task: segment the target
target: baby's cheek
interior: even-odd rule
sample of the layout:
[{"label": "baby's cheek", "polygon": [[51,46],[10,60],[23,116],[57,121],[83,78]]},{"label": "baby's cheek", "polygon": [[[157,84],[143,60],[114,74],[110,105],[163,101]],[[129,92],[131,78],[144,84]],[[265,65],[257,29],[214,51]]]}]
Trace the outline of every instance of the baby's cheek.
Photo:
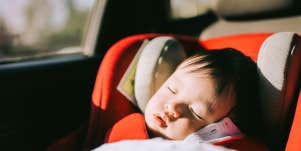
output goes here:
[{"label": "baby's cheek", "polygon": [[151,110],[157,110],[158,111],[163,110],[164,104],[164,100],[160,99],[159,99],[153,98],[155,99],[151,99],[149,103],[150,105]]},{"label": "baby's cheek", "polygon": [[186,137],[192,133],[197,131],[199,127],[199,125],[195,124],[197,123],[190,121],[192,120],[186,119],[179,119],[177,122],[173,123],[173,126],[169,127],[169,136],[170,136],[174,139],[181,139],[181,140],[186,138]]}]

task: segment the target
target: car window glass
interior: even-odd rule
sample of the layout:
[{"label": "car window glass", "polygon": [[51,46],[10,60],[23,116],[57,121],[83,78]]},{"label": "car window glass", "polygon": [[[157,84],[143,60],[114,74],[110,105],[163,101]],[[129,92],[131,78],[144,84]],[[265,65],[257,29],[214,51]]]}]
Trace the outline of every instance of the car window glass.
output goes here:
[{"label": "car window glass", "polygon": [[0,63],[23,60],[39,57],[56,54],[76,53],[82,51],[81,47],[81,43],[84,33],[86,25],[88,21],[89,15],[96,0],[1,0],[0,11]]}]

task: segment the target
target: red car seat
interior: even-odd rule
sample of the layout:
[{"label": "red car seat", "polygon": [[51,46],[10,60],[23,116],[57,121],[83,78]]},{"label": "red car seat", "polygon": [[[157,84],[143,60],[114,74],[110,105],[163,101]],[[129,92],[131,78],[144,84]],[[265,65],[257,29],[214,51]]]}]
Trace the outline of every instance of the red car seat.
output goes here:
[{"label": "red car seat", "polygon": [[[112,142],[124,139],[143,139],[148,138],[148,136],[140,122],[134,122],[144,117],[137,113],[137,108],[123,95],[119,92],[116,88],[127,68],[130,64],[136,53],[145,39],[152,39],[163,34],[142,34],[128,37],[121,40],[116,43],[109,49],[102,62],[97,75],[92,97],[92,102],[89,122],[87,131],[83,131],[86,135],[85,140],[80,142],[76,133],[65,138],[49,148],[48,150],[65,150],[77,148],[84,148],[85,151],[96,147],[105,142]],[[246,34],[222,37],[206,40],[200,40],[192,37],[173,35],[169,35],[179,40],[183,45],[187,53],[192,53],[193,50],[199,50],[201,47],[207,49],[217,49],[227,47],[232,47],[241,51],[245,54],[249,56],[255,61],[257,61],[258,53],[262,44],[271,34],[262,34]],[[293,58],[288,56],[289,60],[293,60],[293,63],[287,65],[294,66],[290,68],[288,77],[292,76],[294,80],[287,80],[291,83],[295,83],[292,88],[294,93],[290,99],[284,115],[289,119],[286,114],[288,112],[295,116],[293,120],[292,128],[289,134],[290,122],[291,120],[283,119],[287,124],[285,125],[288,129],[286,133],[290,135],[288,140],[281,140],[284,145],[287,144],[287,151],[301,150],[301,129],[300,124],[301,113],[300,94],[299,97],[297,109],[295,114],[295,107],[300,89],[300,61],[301,43],[300,38],[294,36],[294,49],[295,54]],[[244,146],[245,142],[234,141],[223,145],[230,146],[237,148],[250,150],[251,148],[260,150],[261,145],[254,143],[253,146]],[[108,140],[108,133],[112,136]],[[112,128],[116,132],[117,133],[112,132]]]}]

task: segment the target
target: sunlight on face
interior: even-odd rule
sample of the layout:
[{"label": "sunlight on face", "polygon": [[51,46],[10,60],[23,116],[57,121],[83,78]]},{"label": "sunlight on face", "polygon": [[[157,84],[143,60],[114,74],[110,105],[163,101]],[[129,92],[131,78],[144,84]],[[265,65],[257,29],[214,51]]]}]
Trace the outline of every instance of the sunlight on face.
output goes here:
[{"label": "sunlight on face", "polygon": [[216,82],[204,73],[191,73],[189,67],[177,69],[169,78],[152,97],[147,104],[145,112],[145,118],[147,126],[153,133],[166,138],[176,140],[183,139],[190,134],[198,130],[206,125],[214,122],[222,118],[227,115],[234,105],[235,103],[233,96],[234,96],[231,90],[227,90],[220,95],[217,95],[216,90]]}]

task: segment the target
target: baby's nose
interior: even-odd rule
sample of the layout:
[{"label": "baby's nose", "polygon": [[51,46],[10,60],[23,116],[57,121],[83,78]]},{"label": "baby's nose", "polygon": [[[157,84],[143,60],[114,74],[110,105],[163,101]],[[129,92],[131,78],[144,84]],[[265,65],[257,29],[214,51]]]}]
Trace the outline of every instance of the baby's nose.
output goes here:
[{"label": "baby's nose", "polygon": [[170,104],[165,104],[164,107],[164,111],[166,115],[172,119],[176,119],[180,117],[182,113],[182,110],[180,105],[178,104],[172,103],[168,103]]}]

